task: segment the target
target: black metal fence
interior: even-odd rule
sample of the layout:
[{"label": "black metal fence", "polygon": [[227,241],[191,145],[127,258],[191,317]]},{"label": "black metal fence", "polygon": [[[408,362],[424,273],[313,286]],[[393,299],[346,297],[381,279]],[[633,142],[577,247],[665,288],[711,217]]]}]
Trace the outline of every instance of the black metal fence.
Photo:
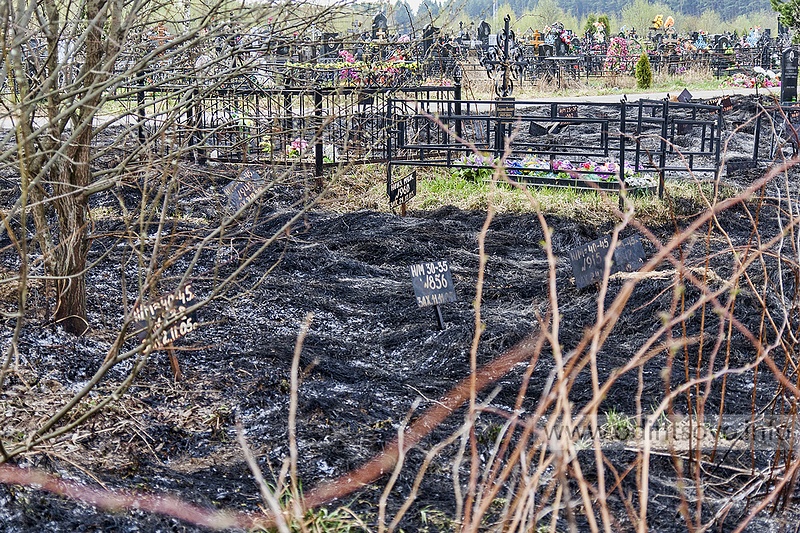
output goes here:
[{"label": "black metal fence", "polygon": [[139,141],[165,139],[164,143],[191,153],[200,161],[255,162],[273,165],[296,165],[314,168],[316,175],[321,176],[325,166],[358,163],[387,161],[386,110],[390,98],[454,100],[460,97],[460,87],[409,87],[381,86],[325,88],[266,88],[249,76],[229,79],[223,84],[176,85],[163,81],[156,83],[143,74],[136,84],[120,91],[118,98],[137,121]]},{"label": "black metal fence", "polygon": [[722,106],[647,100],[614,103],[497,101],[459,101],[421,100],[411,102],[392,98],[389,102],[387,117],[391,128],[388,143],[388,181],[395,166],[414,166],[447,167],[453,169],[489,169],[501,164],[515,180],[543,185],[619,190],[622,183],[632,188],[656,188],[662,193],[665,174],[672,172],[716,173],[719,167],[722,124]]}]

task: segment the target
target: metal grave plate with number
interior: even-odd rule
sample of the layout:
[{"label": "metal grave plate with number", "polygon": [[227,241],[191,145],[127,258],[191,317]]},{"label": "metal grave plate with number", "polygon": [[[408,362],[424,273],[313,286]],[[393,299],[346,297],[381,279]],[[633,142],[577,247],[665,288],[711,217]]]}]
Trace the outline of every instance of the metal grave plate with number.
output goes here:
[{"label": "metal grave plate with number", "polygon": [[[580,289],[602,280],[605,264],[605,259],[609,252],[611,241],[611,236],[606,236],[570,250],[570,262],[577,287]],[[637,271],[644,263],[645,256],[639,235],[635,235],[619,241],[613,255],[610,273]]]},{"label": "metal grave plate with number", "polygon": [[449,266],[447,261],[441,260],[414,264],[410,266],[413,287],[419,308],[423,307],[442,304],[456,301],[456,295]]},{"label": "metal grave plate with number", "polygon": [[[163,296],[152,302],[133,308],[131,328],[139,340],[148,344],[147,350],[161,349],[199,327],[193,312],[180,317],[195,301],[195,294],[192,289],[192,283],[188,283],[174,292]],[[151,332],[163,326],[167,326],[157,338],[153,338],[148,341]]]},{"label": "metal grave plate with number", "polygon": [[618,242],[617,248],[614,250],[614,254],[612,268],[612,273],[619,272],[632,272],[636,271],[643,266],[645,259],[645,254],[639,235],[634,235]]},{"label": "metal grave plate with number", "polygon": [[231,182],[222,189],[228,198],[228,209],[233,212],[237,211],[254,198],[258,193],[262,186],[262,180],[260,175],[256,172],[246,168],[240,175],[237,180]]},{"label": "metal grave plate with number", "polygon": [[399,179],[389,182],[387,191],[388,193],[390,207],[394,208],[402,204],[406,203],[416,195],[417,185],[417,178],[416,169],[409,174]]}]

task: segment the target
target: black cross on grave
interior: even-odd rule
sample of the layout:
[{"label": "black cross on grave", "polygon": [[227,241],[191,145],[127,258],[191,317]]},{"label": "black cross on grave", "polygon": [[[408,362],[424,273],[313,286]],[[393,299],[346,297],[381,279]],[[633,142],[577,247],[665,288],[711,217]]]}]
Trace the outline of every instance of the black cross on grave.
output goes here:
[{"label": "black cross on grave", "polygon": [[[489,73],[490,77],[494,78],[495,90],[496,95],[501,98],[510,98],[513,92],[513,85],[514,69],[526,66],[526,62],[515,59],[512,55],[510,48],[514,40],[510,27],[510,15],[506,15],[504,19],[504,28],[497,38],[497,44],[494,48],[494,53],[484,61],[484,65]],[[493,72],[502,72],[502,77],[498,78],[491,76]]]}]

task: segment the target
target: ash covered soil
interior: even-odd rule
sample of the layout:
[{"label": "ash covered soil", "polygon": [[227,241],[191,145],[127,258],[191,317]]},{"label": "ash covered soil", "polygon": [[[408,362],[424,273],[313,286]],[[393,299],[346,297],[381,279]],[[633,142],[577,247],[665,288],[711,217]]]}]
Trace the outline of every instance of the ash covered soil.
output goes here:
[{"label": "ash covered soil", "polygon": [[[176,259],[164,269],[155,293],[173,291],[186,271],[202,299],[238,268],[237,283],[196,313],[202,327],[175,343],[184,378],[175,382],[165,352],[155,351],[125,396],[75,431],[39,451],[19,457],[14,463],[41,468],[87,486],[173,494],[204,507],[257,511],[263,503],[235,435],[238,420],[267,480],[274,480],[287,456],[291,366],[301,324],[311,319],[301,350],[297,421],[300,480],[307,491],[361,466],[395,438],[399,426],[417,400],[420,411],[430,407],[469,374],[480,253],[478,238],[487,214],[448,206],[428,211],[411,210],[407,217],[371,210],[342,213],[319,207],[299,212],[309,188],[299,181],[279,182],[226,233],[205,246],[191,267],[192,254],[180,255],[167,246],[158,260]],[[137,278],[142,272],[120,217],[110,216],[95,222],[90,260],[97,262],[87,277],[90,332],[74,339],[34,312],[25,326],[19,346],[20,372],[9,377],[0,397],[4,410],[4,440],[20,439],[84,385],[101,364],[121,326],[127,302],[137,298]],[[551,308],[547,291],[548,264],[542,226],[536,214],[497,214],[485,235],[487,259],[481,305],[482,336],[477,355],[478,365],[490,362],[540,327]],[[108,512],[28,488],[0,486],[0,531],[203,531],[176,519],[135,511]],[[614,224],[544,215],[552,234],[563,350],[573,349],[597,317],[598,288],[576,289],[568,259],[570,249],[610,233]],[[626,308],[598,356],[601,382],[624,365],[661,326],[661,314],[672,307],[675,267],[663,262],[654,272],[641,276]],[[755,204],[722,211],[705,248],[706,227],[682,249],[684,263],[701,271],[710,256],[710,288],[720,288],[733,271],[727,238],[737,247],[751,246]],[[225,199],[221,191],[238,169],[219,167],[214,178],[189,178],[174,208],[181,216],[162,232],[176,243],[197,240],[218,222]],[[420,494],[400,525],[407,531],[447,530],[456,505],[451,470],[457,444],[438,456],[422,483]],[[459,300],[441,307],[446,327],[440,331],[433,309],[416,306],[408,265],[433,260],[448,260]],[[657,531],[682,531],[674,461],[657,455],[651,465],[650,527]],[[778,390],[774,378],[764,370],[755,389],[753,370],[727,376],[724,412],[744,415],[770,404]],[[463,423],[464,409],[456,411],[411,451],[388,504],[391,517],[408,495],[426,450],[445,439]],[[621,375],[605,397],[600,412],[636,413],[639,378],[635,371]],[[479,395],[499,411],[513,411],[526,368],[521,364]],[[386,477],[328,506],[346,505],[374,527],[378,502]],[[647,409],[663,400],[665,353],[644,364],[641,405]],[[676,220],[647,228],[663,243],[705,210],[702,204],[675,205]],[[534,370],[523,408],[533,411],[555,364],[547,347]],[[759,331],[758,295],[743,287],[734,314],[750,331]],[[487,453],[503,417],[485,412],[476,425],[480,448]],[[589,368],[577,373],[569,396],[578,408],[593,398]],[[740,368],[754,361],[754,347],[735,334],[727,365]],[[709,521],[740,485],[731,483],[706,495],[704,517]],[[672,385],[685,382],[684,367],[707,369],[694,350],[675,356]],[[776,204],[761,203],[757,221],[764,240],[778,232]],[[759,515],[749,529],[779,530],[792,521],[791,512]],[[747,515],[749,502],[741,500],[714,522],[725,531]],[[99,385],[95,397],[107,392],[130,372],[131,362],[119,364]],[[749,469],[753,455],[740,449],[716,458],[730,467]],[[116,209],[132,195],[115,190],[95,197],[94,206]],[[707,412],[718,412],[723,399],[722,382],[714,381],[707,397]],[[622,448],[607,455],[620,472],[635,460],[635,454]],[[611,302],[632,274],[617,274],[610,279],[606,301]],[[763,169],[728,178],[741,188],[762,175]],[[630,527],[622,501],[611,499],[622,531]],[[755,285],[776,279],[776,268],[755,269]],[[31,301],[44,309],[48,301],[41,285],[32,286]],[[687,337],[700,332],[701,316],[686,320]],[[621,485],[637,501],[635,475],[629,475]],[[245,261],[275,234],[277,238],[249,265]],[[717,316],[706,314],[705,332],[716,332]],[[594,455],[587,451],[585,475],[591,480]],[[7,272],[19,267],[7,253],[2,262]],[[767,465],[774,455],[764,451],[754,459]],[[687,299],[696,301],[700,292],[687,285]],[[655,245],[643,239],[648,258],[656,252]],[[8,320],[2,334],[9,340],[14,323]],[[439,521],[422,519],[438,511]],[[638,233],[629,226],[620,237]],[[715,370],[727,363],[719,357]]]}]

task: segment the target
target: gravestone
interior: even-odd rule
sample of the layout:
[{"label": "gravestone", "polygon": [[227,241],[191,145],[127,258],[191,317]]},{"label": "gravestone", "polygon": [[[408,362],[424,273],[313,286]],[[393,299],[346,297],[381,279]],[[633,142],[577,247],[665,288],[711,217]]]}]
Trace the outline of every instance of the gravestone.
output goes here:
[{"label": "gravestone", "polygon": [[689,89],[684,88],[682,92],[678,95],[677,100],[678,102],[683,103],[688,103],[690,102],[692,98],[692,94],[687,90]]},{"label": "gravestone", "polygon": [[479,24],[477,32],[477,38],[481,43],[483,45],[484,49],[488,47],[490,43],[491,27],[485,20]]},{"label": "gravestone", "polygon": [[793,48],[787,48],[782,52],[781,61],[781,84],[780,99],[782,103],[791,103],[797,101],[798,60],[798,51]]},{"label": "gravestone", "polygon": [[772,65],[772,50],[768,43],[770,42],[766,39],[762,49],[760,65],[763,69],[767,70],[771,69]]},{"label": "gravestone", "polygon": [[388,21],[386,16],[382,13],[379,13],[373,18],[371,34],[373,40],[380,39],[384,39],[388,37]]}]

